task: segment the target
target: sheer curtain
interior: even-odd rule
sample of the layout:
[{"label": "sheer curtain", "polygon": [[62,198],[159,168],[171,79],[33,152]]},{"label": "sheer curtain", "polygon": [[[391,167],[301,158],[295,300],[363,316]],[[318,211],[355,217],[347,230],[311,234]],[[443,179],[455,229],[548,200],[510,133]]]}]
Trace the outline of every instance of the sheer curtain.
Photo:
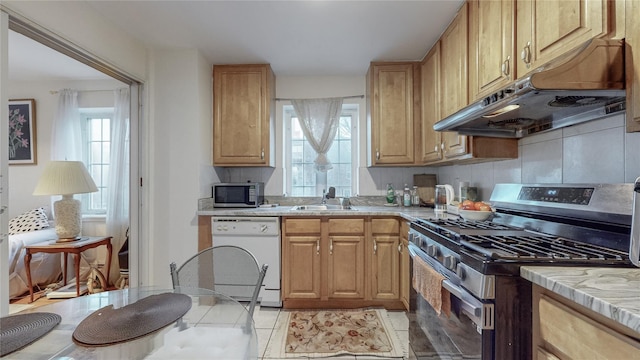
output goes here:
[{"label": "sheer curtain", "polygon": [[112,283],[116,283],[120,276],[118,253],[126,238],[126,231],[129,225],[129,149],[130,93],[128,88],[114,90],[114,115],[111,125],[110,165],[107,183],[108,192],[107,199],[107,213],[106,222],[107,232],[112,238],[112,259],[109,277]]},{"label": "sheer curtain", "polygon": [[333,167],[328,159],[326,155],[332,144],[338,127],[343,102],[343,98],[328,98],[324,99],[297,99],[291,100],[295,111],[298,117],[299,122],[305,137],[317,154],[314,167],[319,172],[326,172]]},{"label": "sheer curtain", "polygon": [[58,109],[52,125],[51,160],[83,161],[82,129],[78,103],[78,91],[71,89],[64,89],[59,91]]}]

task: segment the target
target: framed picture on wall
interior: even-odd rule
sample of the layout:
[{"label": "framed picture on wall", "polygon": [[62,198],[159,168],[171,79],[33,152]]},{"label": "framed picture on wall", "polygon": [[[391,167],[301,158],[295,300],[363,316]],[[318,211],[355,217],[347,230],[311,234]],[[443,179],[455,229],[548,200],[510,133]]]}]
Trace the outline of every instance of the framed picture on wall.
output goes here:
[{"label": "framed picture on wall", "polygon": [[37,164],[36,141],[36,122],[35,99],[16,99],[14,100],[9,100],[9,139],[8,143],[9,149],[9,165],[15,165],[29,164],[33,165]]}]

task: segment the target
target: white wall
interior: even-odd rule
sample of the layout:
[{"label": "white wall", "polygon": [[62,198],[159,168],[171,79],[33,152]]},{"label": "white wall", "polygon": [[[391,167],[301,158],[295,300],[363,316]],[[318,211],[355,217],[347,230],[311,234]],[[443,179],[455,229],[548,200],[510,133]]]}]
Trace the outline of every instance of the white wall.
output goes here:
[{"label": "white wall", "polygon": [[149,186],[149,201],[145,211],[149,212],[149,248],[142,251],[149,256],[149,279],[151,284],[170,286],[169,267],[170,262],[181,263],[197,252],[197,199],[211,195],[202,184],[209,184],[218,181],[211,166],[212,108],[211,68],[197,50],[157,50],[152,53],[152,74],[151,78],[153,93],[150,108],[150,144],[149,153],[150,173],[145,186]]},{"label": "white wall", "polygon": [[50,196],[33,196],[32,193],[45,167],[51,159],[51,133],[52,123],[58,108],[58,95],[49,92],[66,88],[79,89],[78,102],[80,107],[113,107],[114,99],[112,91],[95,91],[87,92],[82,90],[100,90],[120,88],[127,85],[115,80],[56,81],[30,81],[26,82],[10,81],[9,86],[9,99],[35,99],[36,139],[37,165],[9,165],[9,217],[11,218],[31,209],[42,206],[50,210]]}]

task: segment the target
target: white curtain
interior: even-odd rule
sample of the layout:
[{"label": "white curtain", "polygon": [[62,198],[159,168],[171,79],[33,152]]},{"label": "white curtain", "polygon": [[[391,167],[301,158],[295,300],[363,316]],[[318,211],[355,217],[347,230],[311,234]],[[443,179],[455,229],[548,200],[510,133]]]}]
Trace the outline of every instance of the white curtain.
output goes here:
[{"label": "white curtain", "polygon": [[317,154],[314,167],[319,172],[326,172],[333,167],[328,159],[326,155],[332,144],[338,127],[342,108],[343,98],[328,98],[324,99],[296,99],[292,100],[292,104],[297,115],[301,127],[305,137]]},{"label": "white curtain", "polygon": [[107,199],[107,216],[106,220],[107,232],[112,238],[112,255],[111,270],[109,276],[110,282],[115,284],[120,276],[118,253],[126,238],[126,231],[129,225],[129,149],[130,93],[128,88],[114,90],[115,101],[114,114],[111,125],[110,165],[107,183],[108,192]]},{"label": "white curtain", "polygon": [[51,159],[54,160],[83,161],[82,127],[78,105],[78,91],[70,89],[59,90],[58,109],[53,121],[52,128]]}]

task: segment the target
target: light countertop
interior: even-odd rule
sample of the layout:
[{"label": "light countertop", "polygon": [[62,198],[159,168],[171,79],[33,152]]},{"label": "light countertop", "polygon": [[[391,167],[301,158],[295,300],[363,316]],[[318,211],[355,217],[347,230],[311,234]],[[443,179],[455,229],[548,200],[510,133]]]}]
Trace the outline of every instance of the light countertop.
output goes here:
[{"label": "light countertop", "polygon": [[200,216],[351,216],[355,217],[360,216],[398,216],[410,221],[419,218],[425,218],[434,217],[434,213],[432,208],[420,207],[404,207],[398,206],[394,207],[382,206],[363,206],[355,205],[351,207],[355,210],[322,210],[318,211],[312,210],[291,210],[296,205],[280,205],[282,206],[239,209],[235,208],[226,209],[222,208],[218,208],[210,210],[201,210],[196,213]]},{"label": "light countertop", "polygon": [[542,287],[560,295],[576,303],[592,310],[631,329],[640,335],[640,268],[584,267],[522,266],[520,272],[522,277]]}]

